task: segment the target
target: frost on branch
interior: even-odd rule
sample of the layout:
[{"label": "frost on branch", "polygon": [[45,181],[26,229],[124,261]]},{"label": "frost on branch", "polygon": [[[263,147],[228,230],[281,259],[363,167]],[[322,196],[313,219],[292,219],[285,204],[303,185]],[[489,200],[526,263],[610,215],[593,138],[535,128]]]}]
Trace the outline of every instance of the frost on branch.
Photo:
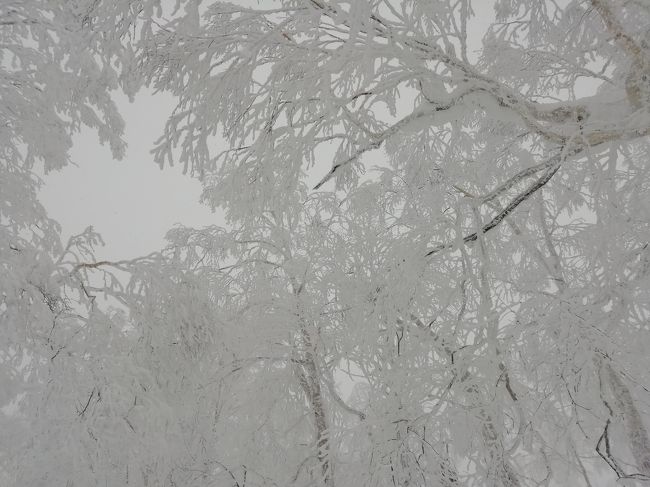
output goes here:
[{"label": "frost on branch", "polygon": [[[72,39],[95,47],[92,56],[74,48],[68,56],[87,87],[66,117],[57,105],[41,114],[23,108],[12,127],[13,152],[2,159],[9,174],[2,216],[9,223],[1,256],[13,273],[0,309],[14,337],[1,358],[14,376],[8,399],[24,418],[40,418],[27,428],[45,441],[35,446],[25,440],[2,462],[2,474],[18,485],[37,485],[49,479],[77,484],[285,486],[547,486],[640,483],[649,481],[648,360],[650,301],[650,208],[648,72],[648,6],[640,0],[446,2],[289,0],[254,3],[180,1],[168,12],[154,2],[92,2],[85,16],[62,9],[81,23]],[[95,261],[87,250],[91,232],[62,251],[55,227],[35,201],[29,154],[63,164],[67,137],[81,122],[96,127],[119,147],[119,129],[106,93],[116,85],[132,92],[142,82],[177,95],[178,102],[153,152],[159,165],[178,163],[203,182],[205,203],[225,208],[229,226],[170,230],[166,249],[128,262]],[[47,356],[47,327],[53,318],[67,320],[52,356]],[[56,144],[26,135],[41,134],[52,117],[59,137]],[[3,28],[28,29],[32,25],[13,11]],[[28,323],[38,332],[25,339],[16,323]],[[26,107],[32,95],[13,96],[15,106]],[[58,448],[66,432],[72,440],[69,451]],[[35,7],[33,13],[52,21],[54,15]],[[103,56],[117,56],[106,65],[93,65]],[[37,262],[34,280],[25,262]],[[33,374],[18,380],[27,363]],[[26,49],[33,34],[20,34]]]}]

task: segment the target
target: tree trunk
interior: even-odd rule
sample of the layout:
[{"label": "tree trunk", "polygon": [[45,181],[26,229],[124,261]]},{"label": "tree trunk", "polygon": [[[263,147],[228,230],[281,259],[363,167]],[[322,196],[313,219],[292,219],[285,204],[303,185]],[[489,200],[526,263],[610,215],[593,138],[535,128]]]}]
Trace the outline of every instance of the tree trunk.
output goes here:
[{"label": "tree trunk", "polygon": [[299,354],[300,358],[296,367],[300,383],[312,412],[315,429],[315,438],[317,450],[317,458],[320,466],[323,483],[326,487],[334,487],[334,467],[330,457],[330,443],[329,430],[326,411],[323,399],[320,378],[314,356],[311,337],[304,323],[301,323],[300,335],[301,339]]}]

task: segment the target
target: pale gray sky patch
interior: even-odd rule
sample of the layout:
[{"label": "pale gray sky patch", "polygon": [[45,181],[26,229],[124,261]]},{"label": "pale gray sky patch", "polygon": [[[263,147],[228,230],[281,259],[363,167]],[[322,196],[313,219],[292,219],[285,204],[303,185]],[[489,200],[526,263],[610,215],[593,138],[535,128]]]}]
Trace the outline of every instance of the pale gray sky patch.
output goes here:
[{"label": "pale gray sky patch", "polygon": [[71,157],[74,164],[46,175],[40,197],[49,214],[62,225],[64,239],[91,225],[103,236],[107,246],[98,250],[98,259],[124,259],[146,254],[163,246],[165,232],[178,223],[195,227],[213,224],[224,224],[220,213],[212,213],[209,208],[199,203],[201,188],[199,181],[181,173],[182,168],[178,166],[161,170],[154,162],[150,151],[174,105],[172,96],[142,91],[131,104],[124,95],[118,94],[116,98],[126,123],[125,141],[129,144],[123,161],[114,160],[108,147],[100,145],[96,135],[90,129],[85,129],[75,137]]}]

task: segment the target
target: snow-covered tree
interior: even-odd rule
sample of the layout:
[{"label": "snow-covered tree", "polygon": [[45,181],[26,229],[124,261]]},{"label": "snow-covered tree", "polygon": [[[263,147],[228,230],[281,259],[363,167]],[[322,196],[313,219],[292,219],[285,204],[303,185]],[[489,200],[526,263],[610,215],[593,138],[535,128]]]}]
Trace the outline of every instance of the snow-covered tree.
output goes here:
[{"label": "snow-covered tree", "polygon": [[[45,100],[34,105],[55,120],[63,136],[47,142],[48,117],[7,109],[15,150],[1,162],[26,178],[6,186],[31,195],[2,202],[3,233],[2,262],[25,273],[26,265],[10,259],[36,261],[40,282],[16,273],[2,289],[3,332],[15,335],[3,345],[3,367],[11,376],[5,421],[28,423],[2,457],[2,474],[15,485],[352,486],[523,486],[640,484],[650,481],[649,389],[650,243],[650,5],[644,0],[535,1],[287,0],[252,2],[179,1],[169,12],[147,1],[105,2],[52,8],[33,1],[4,13],[9,40],[38,60],[49,52],[62,53],[45,64],[56,73],[32,84]],[[67,137],[82,123],[97,127],[119,152],[119,123],[108,91],[119,86],[131,93],[143,83],[177,95],[178,102],[153,153],[160,165],[178,162],[204,183],[204,203],[226,210],[227,228],[173,229],[164,250],[130,262],[95,262],[88,246],[98,237],[88,232],[61,251],[56,233],[22,235],[39,219],[23,212],[35,205],[29,144],[46,163],[65,159]],[[84,83],[83,95],[57,96],[38,83],[60,84],[68,74]],[[67,350],[64,360],[44,354],[59,314],[66,319],[54,351]],[[37,46],[41,23],[59,32]],[[21,62],[6,75],[37,76]],[[32,105],[32,95],[20,92],[14,103]],[[118,309],[96,305],[96,296],[106,296]],[[25,337],[25,326],[45,329]]]},{"label": "snow-covered tree", "polygon": [[0,372],[2,379],[0,402],[3,437],[0,453],[0,483],[4,485],[64,485],[76,469],[95,480],[89,468],[72,467],[73,462],[81,462],[88,446],[81,441],[68,442],[74,430],[85,430],[84,417],[91,400],[98,398],[99,390],[88,376],[77,381],[91,361],[100,364],[104,357],[95,355],[97,348],[119,359],[108,338],[121,326],[116,314],[112,318],[94,305],[94,297],[76,275],[78,262],[94,262],[93,249],[102,239],[90,229],[62,244],[58,224],[48,217],[37,196],[42,174],[62,168],[69,162],[68,151],[72,144],[71,136],[83,126],[95,129],[102,143],[108,143],[115,157],[122,157],[124,145],[120,137],[124,124],[109,94],[121,84],[130,93],[134,85],[120,68],[133,56],[120,41],[135,13],[127,2],[60,2],[9,0],[0,4],[0,116],[2,127],[0,139]]}]

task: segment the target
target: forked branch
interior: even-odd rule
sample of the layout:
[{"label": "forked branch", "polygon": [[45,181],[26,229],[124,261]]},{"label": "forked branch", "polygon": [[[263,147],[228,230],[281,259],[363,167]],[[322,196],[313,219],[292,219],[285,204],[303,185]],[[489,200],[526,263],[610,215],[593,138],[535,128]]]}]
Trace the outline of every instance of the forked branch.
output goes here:
[{"label": "forked branch", "polygon": [[[477,240],[479,234],[485,234],[496,227],[513,211],[522,203],[527,200],[540,189],[549,182],[560,168],[559,160],[551,165],[547,171],[524,191],[511,200],[509,204],[505,207],[478,231],[470,234],[462,238],[463,245]],[[444,243],[436,246],[424,254],[428,257],[436,254],[442,251],[455,248],[456,243]]]}]

